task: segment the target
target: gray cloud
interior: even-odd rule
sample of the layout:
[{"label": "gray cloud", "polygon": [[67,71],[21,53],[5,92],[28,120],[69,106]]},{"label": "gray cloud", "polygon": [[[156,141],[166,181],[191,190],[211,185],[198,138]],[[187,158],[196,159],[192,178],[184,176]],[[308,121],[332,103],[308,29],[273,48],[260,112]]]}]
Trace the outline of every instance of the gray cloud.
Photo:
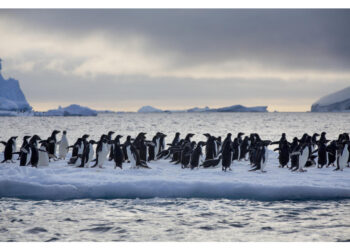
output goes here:
[{"label": "gray cloud", "polygon": [[[114,10],[0,10],[0,27],[16,27],[11,39],[24,36],[27,39],[12,42],[0,41],[0,58],[5,53],[4,72],[9,64],[7,74],[20,79],[29,101],[36,103],[54,104],[75,102],[97,107],[118,108],[133,107],[145,103],[167,108],[200,105],[220,106],[240,103],[247,105],[268,105],[278,107],[303,105],[304,109],[320,96],[349,85],[350,75],[350,10],[278,10],[230,9],[200,10],[193,9],[183,10],[159,10],[118,9]],[[37,41],[32,38],[38,35]]]}]

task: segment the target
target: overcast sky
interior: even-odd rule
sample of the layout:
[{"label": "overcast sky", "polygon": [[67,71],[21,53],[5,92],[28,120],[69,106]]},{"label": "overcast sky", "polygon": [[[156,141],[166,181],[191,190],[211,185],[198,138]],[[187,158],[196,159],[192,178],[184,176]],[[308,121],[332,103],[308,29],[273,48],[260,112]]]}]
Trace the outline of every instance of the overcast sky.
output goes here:
[{"label": "overcast sky", "polygon": [[267,105],[270,111],[305,111],[310,109],[311,104],[325,94],[350,86],[350,10],[192,10],[123,10],[0,10],[0,56],[3,60],[3,76],[17,78],[29,102],[37,111],[75,103],[98,109],[127,110],[136,110],[144,104],[166,109],[188,108],[198,106],[218,107],[239,104],[248,106]]}]

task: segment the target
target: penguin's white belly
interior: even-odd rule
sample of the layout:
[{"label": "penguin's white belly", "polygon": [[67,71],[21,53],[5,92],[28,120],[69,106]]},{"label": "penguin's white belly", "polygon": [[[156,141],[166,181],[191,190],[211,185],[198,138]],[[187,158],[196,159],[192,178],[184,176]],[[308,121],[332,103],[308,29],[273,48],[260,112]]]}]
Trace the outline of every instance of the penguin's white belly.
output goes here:
[{"label": "penguin's white belly", "polygon": [[102,166],[105,161],[108,154],[108,149],[107,145],[103,145],[102,148],[103,149],[99,152],[98,159],[98,165],[101,166]]},{"label": "penguin's white belly", "polygon": [[48,153],[46,152],[39,151],[38,157],[39,156],[38,162],[38,166],[48,166],[49,164],[49,160]]},{"label": "penguin's white belly", "polygon": [[90,145],[90,150],[87,163],[86,164],[87,167],[89,167],[89,163],[93,160],[94,152],[93,147],[94,146]]},{"label": "penguin's white belly", "polygon": [[26,161],[26,165],[28,165],[30,163],[32,152],[31,148],[29,148],[27,155]]},{"label": "penguin's white belly", "polygon": [[345,146],[342,153],[339,157],[339,168],[342,170],[346,167],[349,156],[349,152],[347,146]]},{"label": "penguin's white belly", "polygon": [[268,160],[268,151],[265,147],[265,162],[262,158],[261,167],[261,171],[265,171],[264,170],[266,166],[266,164]]},{"label": "penguin's white belly", "polygon": [[300,156],[299,157],[299,169],[303,170],[304,165],[305,166],[308,159],[309,151],[308,147],[305,147]]},{"label": "penguin's white belly", "polygon": [[131,168],[135,168],[136,166],[136,161],[133,154],[132,153],[130,149],[130,147],[125,148],[127,149],[128,160],[129,159],[131,163]]},{"label": "penguin's white belly", "polygon": [[61,158],[65,159],[66,156],[68,152],[68,147],[67,149],[68,145],[69,147],[67,139],[64,137],[63,137],[60,142],[59,147],[59,158]]},{"label": "penguin's white belly", "polygon": [[[14,142],[12,146],[12,153],[16,152],[16,143]],[[11,159],[14,160],[15,156],[13,153]]]}]

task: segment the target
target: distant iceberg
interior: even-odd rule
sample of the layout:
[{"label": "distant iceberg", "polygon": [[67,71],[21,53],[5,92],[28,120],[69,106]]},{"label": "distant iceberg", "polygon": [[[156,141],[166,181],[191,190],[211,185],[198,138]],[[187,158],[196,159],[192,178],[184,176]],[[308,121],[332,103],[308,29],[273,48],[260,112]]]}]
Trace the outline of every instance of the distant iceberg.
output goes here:
[{"label": "distant iceberg", "polygon": [[311,106],[311,112],[350,112],[350,87],[346,88],[331,94],[325,96],[321,98]]},{"label": "distant iceberg", "polygon": [[27,101],[20,87],[18,80],[12,78],[6,79],[4,79],[1,73],[2,66],[1,65],[1,58],[0,60],[0,110],[11,111],[30,111],[33,109],[32,108]]},{"label": "distant iceberg", "polygon": [[60,106],[56,109],[49,110],[45,112],[36,112],[35,115],[38,116],[97,116],[97,111],[90,109],[91,108],[81,106],[76,104],[73,104],[64,108],[63,108]]},{"label": "distant iceberg", "polygon": [[164,112],[268,112],[267,110],[267,106],[247,107],[240,105],[232,105],[234,106],[225,107],[214,109],[212,109],[207,106],[203,108],[195,107],[190,109],[180,110],[163,110],[155,108],[151,106],[144,106],[138,110],[139,113],[143,113]]},{"label": "distant iceberg", "polygon": [[152,113],[159,112],[163,112],[162,110],[155,108],[151,106],[144,106],[142,107],[136,112],[141,113]]}]

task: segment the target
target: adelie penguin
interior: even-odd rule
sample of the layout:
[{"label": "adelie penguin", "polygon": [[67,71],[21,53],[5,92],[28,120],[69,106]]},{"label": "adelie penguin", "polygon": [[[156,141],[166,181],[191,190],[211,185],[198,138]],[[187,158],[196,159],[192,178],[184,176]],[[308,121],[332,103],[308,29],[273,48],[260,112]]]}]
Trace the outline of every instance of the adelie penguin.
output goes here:
[{"label": "adelie penguin", "polygon": [[109,152],[108,149],[109,139],[108,141],[107,135],[102,135],[99,142],[98,143],[96,149],[96,163],[91,167],[93,168],[97,166],[100,168],[102,168],[105,161]]},{"label": "adelie penguin", "polygon": [[335,171],[343,171],[343,170],[347,165],[348,160],[349,156],[349,146],[350,142],[348,141],[344,141],[338,146],[339,148],[338,147],[337,157],[338,155],[336,162],[336,169],[333,170]]},{"label": "adelie penguin", "polygon": [[69,142],[68,144],[67,133],[66,131],[63,131],[61,139],[58,143],[59,147],[59,151],[58,158],[64,160],[65,160],[66,156],[68,152]]},{"label": "adelie penguin", "polygon": [[290,156],[290,149],[287,141],[285,140],[279,143],[279,148],[274,149],[274,151],[279,151],[279,158],[278,156],[279,162],[279,167],[284,168],[288,164]]},{"label": "adelie penguin", "polygon": [[23,141],[23,143],[20,149],[20,155],[19,153],[20,159],[20,166],[26,166],[30,164],[32,152],[31,147],[28,141],[28,138],[29,140],[30,136],[24,136]]},{"label": "adelie penguin", "polygon": [[112,140],[112,135],[116,132],[110,131],[109,131],[107,135],[107,139],[109,140],[108,146],[109,154],[109,159],[107,160],[112,161],[114,157],[113,158],[114,150]]},{"label": "adelie penguin", "polygon": [[40,141],[41,146],[40,147],[38,150],[39,151],[38,158],[38,162],[37,166],[49,166],[49,155],[47,151],[48,146],[49,148],[49,144],[45,139],[44,141]]},{"label": "adelie penguin", "polygon": [[256,158],[255,161],[254,159],[255,165],[252,167],[256,167],[248,171],[255,171],[259,170],[263,173],[267,172],[265,170],[265,169],[268,158],[268,148],[267,150],[268,145],[272,142],[267,140],[268,141],[261,141],[257,142]]},{"label": "adelie penguin", "polygon": [[24,148],[28,143],[29,145],[28,139],[32,136],[24,136],[23,139],[22,145],[21,145],[19,154],[18,159],[19,160],[21,156],[22,152],[21,149]]},{"label": "adelie penguin", "polygon": [[138,168],[140,167],[145,168],[149,168],[149,166],[145,163],[147,162],[141,161],[141,160],[138,152],[135,147],[131,142],[129,135],[126,142],[125,141],[125,146],[128,157],[131,163],[131,168]]},{"label": "adelie penguin", "polygon": [[206,145],[205,150],[205,160],[215,159],[213,158],[215,158],[217,154],[216,149],[215,137],[212,136],[208,133],[204,134],[203,135],[207,137]]},{"label": "adelie penguin", "polygon": [[206,145],[205,144],[205,142],[201,142],[203,141],[199,142],[198,143],[196,147],[193,151],[191,155],[190,164],[191,169],[198,168],[200,163],[202,159],[203,154],[202,153],[202,146]]},{"label": "adelie penguin", "polygon": [[325,142],[318,141],[317,143],[318,147],[317,151],[318,153],[317,168],[323,168],[323,166],[327,166],[328,164],[328,156],[327,147]]},{"label": "adelie penguin", "polygon": [[55,160],[57,159],[56,152],[57,142],[56,135],[61,132],[57,130],[54,130],[51,135],[47,140],[46,146],[47,144],[47,149],[46,149],[49,156],[49,159],[53,159]]},{"label": "adelie penguin", "polygon": [[240,147],[239,138],[235,138],[232,144],[233,153],[232,156],[232,161],[237,160],[241,159],[240,158]]},{"label": "adelie penguin", "polygon": [[114,169],[118,167],[122,169],[122,165],[124,160],[124,154],[120,144],[120,138],[122,138],[122,136],[121,135],[117,135],[114,140],[113,143],[114,152],[113,154],[115,165]]},{"label": "adelie penguin", "polygon": [[233,149],[232,146],[232,142],[231,138],[232,134],[230,133],[228,133],[223,143],[222,150],[222,171],[224,171],[231,170],[232,158]]},{"label": "adelie penguin", "polygon": [[0,143],[1,143],[5,146],[4,155],[4,160],[0,163],[4,163],[10,161],[13,163],[14,163],[13,156],[16,152],[16,142],[17,136],[12,136],[7,142],[1,141]]},{"label": "adelie penguin", "polygon": [[38,141],[42,139],[37,135],[34,135],[29,141],[29,143],[31,151],[31,156],[30,163],[32,166],[33,167],[37,167],[38,165],[39,160],[39,156]]},{"label": "adelie penguin", "polygon": [[193,150],[196,145],[196,142],[190,142],[186,141],[183,150],[181,152],[181,158],[180,160],[181,164],[181,168],[187,168],[190,162],[191,156],[191,154]]},{"label": "adelie penguin", "polygon": [[76,166],[82,168],[87,167],[88,169],[90,162],[92,162],[93,161],[94,153],[93,145],[97,143],[93,140],[90,140],[84,148],[84,150],[81,157],[81,162],[79,166]]}]

